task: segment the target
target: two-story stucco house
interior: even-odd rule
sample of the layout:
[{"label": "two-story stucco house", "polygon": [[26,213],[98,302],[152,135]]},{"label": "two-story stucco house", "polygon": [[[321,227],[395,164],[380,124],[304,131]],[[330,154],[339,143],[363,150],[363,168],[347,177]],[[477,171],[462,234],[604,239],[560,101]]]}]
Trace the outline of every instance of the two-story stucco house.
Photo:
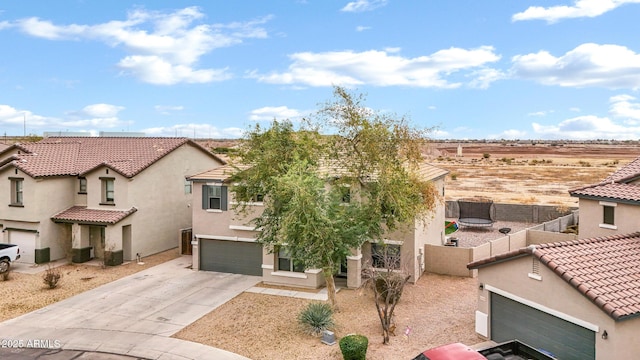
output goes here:
[{"label": "two-story stucco house", "polygon": [[579,222],[580,226],[579,233],[579,238],[589,238],[599,236],[607,236],[615,234],[627,234],[640,230],[640,156],[634,160],[613,173],[600,183],[576,189],[570,191],[570,195],[579,199]]},{"label": "two-story stucco house", "polygon": [[[257,231],[251,224],[250,220],[262,212],[263,207],[262,198],[258,197],[251,204],[255,209],[245,216],[232,212],[233,198],[228,188],[231,184],[227,183],[234,169],[227,165],[198,174],[189,178],[194,184],[194,199],[201,198],[201,204],[193,207],[193,269],[247,274],[261,276],[264,283],[312,288],[324,286],[324,279],[320,269],[305,269],[297,266],[295,259],[290,258],[285,249],[277,249],[270,251],[256,242]],[[399,248],[401,260],[399,266],[411,274],[411,282],[417,281],[424,271],[424,244],[441,244],[445,243],[443,226],[445,217],[444,199],[445,179],[447,171],[424,163],[419,170],[423,179],[432,182],[440,197],[431,215],[424,219],[416,219],[413,227],[387,234],[384,241],[390,246]],[[347,277],[347,287],[358,287],[361,283],[361,274],[363,266],[370,263],[375,265],[377,260],[376,244],[366,243],[359,249],[353,249],[352,254],[344,260],[340,276]],[[349,201],[350,196],[345,196],[345,201]]]},{"label": "two-story stucco house", "polygon": [[177,247],[180,231],[191,227],[192,201],[191,184],[185,177],[222,165],[223,161],[194,142],[185,138],[121,137],[52,137],[33,143],[16,144],[0,151],[0,204],[0,220],[3,242],[20,244],[22,261],[28,263],[42,263],[68,256],[75,262],[85,262],[93,257],[102,258],[111,266],[135,259],[137,254],[145,256]]}]

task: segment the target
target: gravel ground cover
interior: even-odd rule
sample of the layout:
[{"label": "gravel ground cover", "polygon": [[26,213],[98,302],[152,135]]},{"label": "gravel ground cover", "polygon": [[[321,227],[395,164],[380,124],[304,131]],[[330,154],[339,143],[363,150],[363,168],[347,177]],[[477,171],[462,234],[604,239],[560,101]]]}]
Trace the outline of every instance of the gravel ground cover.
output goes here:
[{"label": "gravel ground cover", "polygon": [[[476,227],[460,226],[457,232],[452,233],[447,237],[453,237],[458,238],[458,247],[476,247],[490,241],[506,236],[498,231],[503,228],[511,228],[510,234],[512,234],[530,227],[537,225],[537,224],[519,222],[497,221],[490,227]],[[454,221],[457,219],[447,219],[447,221]]]},{"label": "gravel ground cover", "polygon": [[[115,280],[170,260],[180,256],[177,248],[143,258],[144,265],[140,265],[135,262],[113,267],[103,267],[95,265],[71,264],[63,265],[56,268],[63,275],[55,289],[49,289],[42,279],[43,272],[32,274],[28,274],[11,271],[7,282],[0,280],[0,288],[3,294],[0,303],[0,321],[7,320],[38,309]],[[42,266],[46,269],[46,265]]]},{"label": "gravel ground cover", "polygon": [[[411,359],[421,352],[429,348],[452,342],[474,344],[484,341],[475,334],[474,319],[477,297],[477,279],[425,274],[416,284],[408,284],[395,311],[396,336],[392,336],[389,345],[382,345],[382,330],[371,293],[363,290],[339,290],[338,297],[339,312],[334,315],[337,325],[335,333],[338,338],[353,333],[365,335],[369,338],[368,360],[394,359]],[[179,332],[173,337],[197,342],[231,351],[256,360],[287,359],[343,359],[338,345],[329,346],[321,343],[320,339],[305,334],[298,328],[296,316],[310,300],[250,293],[243,293]]]}]

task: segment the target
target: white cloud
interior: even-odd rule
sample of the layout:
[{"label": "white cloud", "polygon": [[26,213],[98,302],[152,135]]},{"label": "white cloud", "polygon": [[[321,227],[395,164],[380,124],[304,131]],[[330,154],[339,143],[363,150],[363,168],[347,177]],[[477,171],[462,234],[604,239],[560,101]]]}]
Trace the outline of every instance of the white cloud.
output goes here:
[{"label": "white cloud", "polygon": [[108,104],[101,103],[99,104],[94,104],[83,107],[83,111],[86,115],[100,118],[104,118],[115,117],[119,112],[125,108],[121,106],[112,105]]},{"label": "white cloud", "polygon": [[531,112],[527,114],[527,116],[540,117],[544,117],[548,115],[549,114],[555,112],[552,110],[543,110],[541,111]]},{"label": "white cloud", "polygon": [[184,106],[168,105],[157,105],[153,107],[156,111],[163,115],[170,115],[171,113],[180,111],[184,110]]},{"label": "white cloud", "polygon": [[141,80],[148,83],[160,85],[171,85],[179,83],[206,83],[226,80],[232,77],[227,68],[223,69],[207,69],[195,70],[191,66],[178,64],[173,64],[158,56],[128,56],[119,62],[118,66],[132,74]]},{"label": "white cloud", "polygon": [[195,67],[200,58],[215,49],[239,44],[248,38],[265,38],[269,35],[261,25],[271,20],[269,16],[246,22],[235,22],[227,24],[206,24],[200,23],[205,16],[198,7],[189,7],[171,12],[156,12],[139,9],[128,13],[126,20],[120,21],[116,20],[94,25],[57,25],[45,20],[33,17],[16,21],[15,25],[28,35],[53,40],[76,40],[85,39],[101,41],[112,47],[121,47],[130,53],[116,64],[126,73],[135,76],[148,83],[167,85],[179,83],[201,83],[226,80],[231,77],[227,69],[196,69]]},{"label": "white cloud", "polygon": [[48,116],[40,115],[28,110],[23,110],[17,109],[8,105],[0,105],[0,123],[9,134],[22,135],[25,131],[29,134],[40,134],[46,131],[85,131],[95,133],[102,129],[112,129],[118,127],[127,126],[131,123],[119,119],[117,115],[124,107],[106,104],[93,104],[85,107],[81,110],[67,112],[65,118],[59,118]]},{"label": "white cloud", "polygon": [[221,129],[209,124],[177,124],[169,127],[160,127],[148,128],[141,130],[148,136],[167,136],[171,137],[175,136],[179,137],[198,138],[238,138],[242,136],[244,130],[236,127],[223,128]]},{"label": "white cloud", "polygon": [[356,29],[357,32],[362,32],[368,30],[369,30],[372,28],[368,26],[357,26]]},{"label": "white cloud", "polygon": [[517,13],[512,16],[512,21],[533,20],[545,20],[549,23],[553,23],[563,19],[571,18],[592,17],[597,17],[622,5],[633,3],[640,3],[640,0],[575,0],[573,6],[560,5],[558,6],[552,6],[547,8],[539,6],[532,6],[528,8],[523,12]]},{"label": "white cloud", "polygon": [[430,55],[413,58],[405,58],[395,53],[400,50],[382,51],[375,50],[356,52],[348,50],[318,53],[306,52],[296,53],[289,56],[292,61],[287,72],[264,74],[259,74],[255,71],[248,75],[266,83],[285,84],[303,84],[309,86],[330,86],[334,85],[351,86],[367,84],[377,86],[403,86],[449,88],[459,88],[463,83],[447,81],[444,77],[460,71],[475,71],[476,78],[471,81],[471,85],[478,84],[482,87],[495,80],[497,72],[484,68],[486,64],[498,61],[501,57],[495,53],[493,47],[484,46],[474,49],[451,48],[438,51]]},{"label": "white cloud", "polygon": [[572,107],[568,109],[571,111],[574,112],[579,112],[582,110],[578,107]]},{"label": "white cloud", "polygon": [[346,12],[363,12],[375,10],[375,9],[386,6],[388,0],[358,0],[347,3],[347,5],[342,8],[341,11]]},{"label": "white cloud", "polygon": [[514,129],[510,129],[502,132],[503,133],[489,135],[487,139],[500,139],[511,140],[522,139],[528,137],[527,132],[519,130]]},{"label": "white cloud", "polygon": [[635,97],[628,95],[618,95],[610,98],[610,109],[609,111],[612,116],[619,118],[623,118],[624,124],[633,125],[640,125],[640,102],[633,102],[637,99]]},{"label": "white cloud", "polygon": [[554,56],[545,51],[523,55],[514,56],[512,62],[511,75],[517,78],[530,79],[548,85],[557,85],[565,87],[589,87],[593,86],[611,88],[626,88],[635,89],[640,88],[640,55],[626,47],[618,45],[586,43],[581,45],[559,57]]},{"label": "white cloud", "polygon": [[291,109],[285,106],[279,106],[277,107],[264,107],[252,110],[250,114],[249,119],[253,121],[271,121],[275,119],[281,120],[288,119],[293,121],[298,120],[304,116],[303,113],[295,109]]},{"label": "white cloud", "polygon": [[557,124],[547,125],[542,125],[538,123],[532,123],[533,130],[540,138],[584,140],[601,139],[631,140],[640,138],[640,102],[637,102],[635,97],[624,94],[609,97],[609,116],[584,115],[571,118],[561,121]]},{"label": "white cloud", "polygon": [[535,133],[545,138],[558,139],[587,140],[600,139],[632,140],[640,138],[640,126],[624,126],[616,123],[606,117],[600,117],[593,115],[588,115],[584,116],[580,116],[565,120],[556,125],[541,125],[533,122],[532,126]]}]

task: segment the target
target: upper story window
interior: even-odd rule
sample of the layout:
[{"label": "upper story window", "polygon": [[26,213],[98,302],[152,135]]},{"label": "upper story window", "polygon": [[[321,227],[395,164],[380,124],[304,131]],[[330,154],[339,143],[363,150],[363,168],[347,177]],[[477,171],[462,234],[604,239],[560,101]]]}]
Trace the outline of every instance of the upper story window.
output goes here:
[{"label": "upper story window", "polygon": [[192,192],[192,182],[188,180],[185,179],[184,188],[184,193],[187,194],[191,194]]},{"label": "upper story window", "polygon": [[281,271],[300,272],[304,272],[304,267],[302,263],[292,258],[285,246],[281,246],[278,251],[277,256],[278,256],[277,261],[278,266],[277,270]]},{"label": "upper story window", "polygon": [[115,183],[114,185],[115,179],[113,178],[100,178],[102,185],[102,200],[101,204],[105,204],[112,205],[115,203]]},{"label": "upper story window", "polygon": [[611,225],[615,225],[615,207],[613,206],[604,205],[603,208],[603,224]]},{"label": "upper story window", "polygon": [[78,192],[81,194],[86,194],[87,192],[87,179],[83,177],[79,177],[81,178],[78,178],[78,183],[79,187]]},{"label": "upper story window", "polygon": [[203,209],[208,209],[226,211],[227,209],[227,186],[207,185],[203,185],[202,190],[202,205]]},{"label": "upper story window", "polygon": [[401,262],[401,246],[394,244],[388,244],[372,243],[371,248],[372,264],[374,268],[391,269],[399,269]]},{"label": "upper story window", "polygon": [[340,187],[341,195],[341,199],[342,203],[347,204],[351,202],[351,191],[350,187],[346,186],[342,186]]},{"label": "upper story window", "polygon": [[9,178],[11,182],[11,204],[9,205],[16,206],[23,206],[23,182],[24,182],[23,178]]}]

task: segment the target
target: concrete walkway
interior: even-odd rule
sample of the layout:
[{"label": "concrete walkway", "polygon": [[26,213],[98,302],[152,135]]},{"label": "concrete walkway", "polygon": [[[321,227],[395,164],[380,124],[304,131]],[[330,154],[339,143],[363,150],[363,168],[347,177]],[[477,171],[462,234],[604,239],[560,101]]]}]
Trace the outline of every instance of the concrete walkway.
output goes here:
[{"label": "concrete walkway", "polygon": [[[241,360],[247,358],[223,350],[192,342],[171,338],[172,335],[260,281],[261,277],[222,273],[193,271],[187,268],[191,265],[191,256],[185,256],[142,271],[16,318],[0,323],[0,338],[17,340],[26,343],[30,340],[39,340],[38,346],[95,353],[117,354],[142,359],[208,359]],[[0,357],[19,355],[21,349],[0,349]],[[50,359],[77,359],[78,354],[71,356],[71,352],[63,351]],[[23,359],[30,359],[27,349],[22,347]],[[67,352],[70,357],[64,357]]]}]

